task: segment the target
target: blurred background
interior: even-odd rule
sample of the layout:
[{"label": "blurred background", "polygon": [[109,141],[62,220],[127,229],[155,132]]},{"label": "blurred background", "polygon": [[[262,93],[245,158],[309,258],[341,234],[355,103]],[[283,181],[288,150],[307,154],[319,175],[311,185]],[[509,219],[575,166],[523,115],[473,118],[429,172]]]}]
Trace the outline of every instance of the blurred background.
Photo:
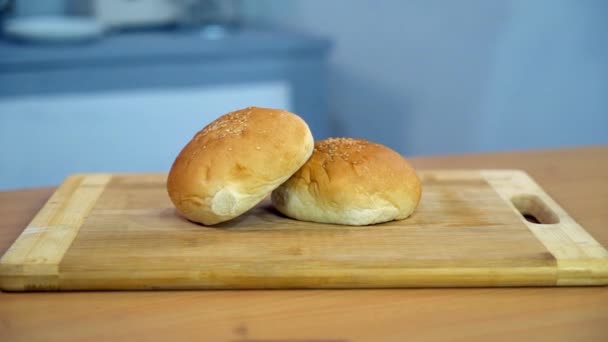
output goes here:
[{"label": "blurred background", "polygon": [[380,142],[408,156],[545,148],[608,143],[608,0],[463,0],[457,1],[441,0],[288,0],[0,0],[2,35],[0,39],[0,189],[6,189],[59,184],[70,172],[98,172],[167,171],[182,146],[203,126],[225,112],[252,105],[291,109],[306,119],[317,139],[333,136],[353,136]]}]

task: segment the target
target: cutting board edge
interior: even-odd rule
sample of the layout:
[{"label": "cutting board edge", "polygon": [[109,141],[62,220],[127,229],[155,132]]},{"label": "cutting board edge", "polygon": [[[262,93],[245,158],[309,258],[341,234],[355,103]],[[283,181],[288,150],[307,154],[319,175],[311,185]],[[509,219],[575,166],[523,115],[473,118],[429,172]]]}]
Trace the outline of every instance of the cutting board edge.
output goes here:
[{"label": "cutting board edge", "polygon": [[91,210],[113,176],[107,173],[78,173],[69,175],[55,191],[14,242],[0,258],[0,289],[8,291],[25,291],[29,288],[53,290],[59,287],[59,265],[65,254],[75,238],[85,217]]},{"label": "cutting board edge", "polygon": [[[554,200],[546,192],[529,174],[522,170],[497,170],[488,169],[479,171],[499,195],[508,203],[512,210],[520,216],[522,220],[534,235],[547,249],[555,258],[557,262],[557,277],[556,286],[608,285],[608,251],[581,226]],[[512,199],[519,196],[535,196],[557,217],[559,222],[547,224],[530,222],[523,217]]]},{"label": "cutting board edge", "polygon": [[431,267],[425,268],[383,269],[380,275],[377,270],[344,269],[339,275],[332,268],[313,274],[303,272],[294,272],[277,275],[241,274],[219,273],[211,275],[202,272],[181,270],[177,271],[149,271],[141,272],[134,276],[138,272],[69,272],[45,278],[37,274],[14,274],[6,278],[2,286],[3,290],[12,292],[31,291],[112,290],[149,290],[194,289],[302,289],[394,288],[437,287],[474,287],[555,286],[555,267],[547,265],[532,267],[478,267],[444,268]]}]

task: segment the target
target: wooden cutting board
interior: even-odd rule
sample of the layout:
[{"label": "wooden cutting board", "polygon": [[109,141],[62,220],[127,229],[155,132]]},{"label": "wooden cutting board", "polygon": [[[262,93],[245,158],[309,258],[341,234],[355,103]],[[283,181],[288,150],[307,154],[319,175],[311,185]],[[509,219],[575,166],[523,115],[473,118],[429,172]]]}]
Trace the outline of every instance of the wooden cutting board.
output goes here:
[{"label": "wooden cutting board", "polygon": [[[197,289],[254,288],[367,288],[466,286],[530,286],[603,285],[608,283],[608,252],[551,199],[526,173],[514,170],[420,171],[423,184],[423,196],[419,207],[413,216],[407,220],[363,227],[328,225],[295,221],[279,215],[266,201],[239,218],[217,226],[207,227],[189,222],[177,215],[166,193],[164,174],[82,174],[70,176],[58,189],[0,261],[1,289],[13,291],[53,290]],[[540,223],[528,222],[522,214],[533,215]]]}]

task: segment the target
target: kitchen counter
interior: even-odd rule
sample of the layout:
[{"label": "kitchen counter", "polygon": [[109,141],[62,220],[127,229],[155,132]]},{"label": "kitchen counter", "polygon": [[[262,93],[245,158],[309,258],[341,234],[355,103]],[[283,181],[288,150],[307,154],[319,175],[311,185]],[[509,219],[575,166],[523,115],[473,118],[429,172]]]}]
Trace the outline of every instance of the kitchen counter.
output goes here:
[{"label": "kitchen counter", "polygon": [[81,66],[104,65],[115,63],[128,63],[135,66],[145,63],[161,62],[168,59],[177,59],[183,62],[206,59],[214,60],[221,59],[237,59],[242,58],[253,59],[274,56],[298,57],[327,53],[331,45],[330,41],[324,38],[295,32],[249,28],[242,28],[213,39],[205,37],[204,31],[188,30],[172,30],[131,33],[113,33],[93,41],[74,44],[31,44],[0,39],[0,73],[9,72],[50,69],[60,67],[68,67],[72,68]]},{"label": "kitchen counter", "polygon": [[[482,338],[490,340],[519,340],[523,339],[600,341],[608,339],[608,287],[575,288],[415,289],[375,290],[199,291],[36,293],[0,293],[0,335],[5,340],[80,340],[103,339],[154,340],[263,341],[404,341],[416,338],[424,341]],[[576,220],[605,247],[608,243],[608,146],[537,151],[413,158],[412,163],[419,168],[519,168],[526,171]],[[0,253],[4,253],[52,193],[55,188],[40,188],[17,191],[0,192]]]}]

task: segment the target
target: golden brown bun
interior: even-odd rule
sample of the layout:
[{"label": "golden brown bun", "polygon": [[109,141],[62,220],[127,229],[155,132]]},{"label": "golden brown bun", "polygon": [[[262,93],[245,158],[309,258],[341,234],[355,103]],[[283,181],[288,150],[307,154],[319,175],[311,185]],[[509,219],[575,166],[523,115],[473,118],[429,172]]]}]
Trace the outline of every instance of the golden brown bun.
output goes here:
[{"label": "golden brown bun", "polygon": [[312,135],[306,123],[298,116],[283,110],[251,107],[226,114],[208,125],[194,136],[177,157],[168,176],[167,187],[170,198],[178,210],[190,220],[210,225],[229,220],[240,215],[253,207],[300,168],[311,155],[314,143]]},{"label": "golden brown bun", "polygon": [[285,215],[299,220],[350,225],[365,225],[406,218],[413,213],[419,202],[421,194],[421,184],[414,170],[402,156],[385,146],[360,139],[340,138],[333,138],[316,142],[312,157],[291,178],[272,193],[272,202],[276,209]]}]

